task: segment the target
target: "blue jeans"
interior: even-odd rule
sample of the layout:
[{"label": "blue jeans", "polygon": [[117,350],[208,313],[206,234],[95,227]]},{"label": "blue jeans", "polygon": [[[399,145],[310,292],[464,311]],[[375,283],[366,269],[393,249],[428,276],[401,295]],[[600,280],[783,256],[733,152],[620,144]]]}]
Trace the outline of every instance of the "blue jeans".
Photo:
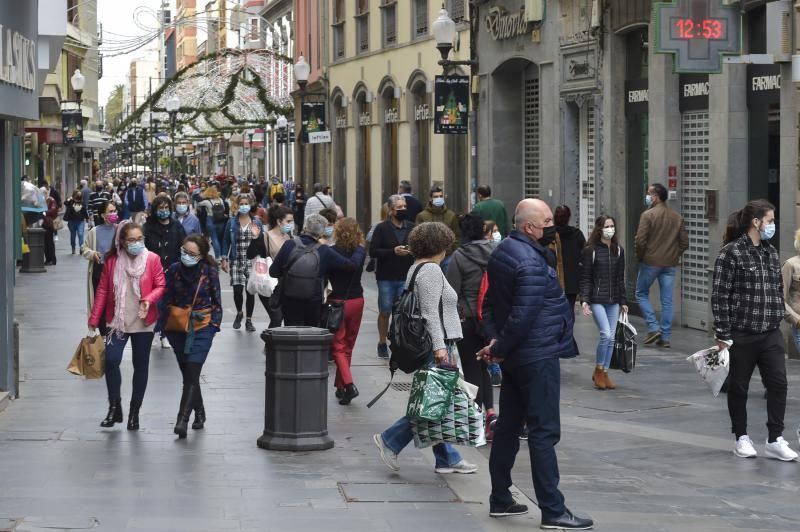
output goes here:
[{"label": "blue jeans", "polygon": [[378,280],[377,282],[379,294],[378,302],[379,312],[385,314],[391,314],[394,302],[402,295],[405,287],[405,280]]},{"label": "blue jeans", "polygon": [[210,219],[208,219],[206,224],[209,237],[214,251],[214,255],[217,260],[221,259],[222,249],[222,244],[224,237],[225,224],[216,224]]},{"label": "blue jeans", "polygon": [[597,348],[596,357],[596,365],[608,369],[610,365],[614,347],[616,327],[621,307],[617,304],[591,304],[592,315],[599,330],[600,338]]},{"label": "blue jeans", "polygon": [[446,274],[453,255],[449,255],[444,258],[440,264],[442,271]]},{"label": "blue jeans", "polygon": [[555,446],[560,441],[560,362],[558,358],[550,358],[523,365],[505,373],[501,387],[499,403],[500,414],[496,425],[489,463],[492,488],[490,500],[498,504],[511,504],[513,500],[509,489],[512,484],[511,473],[520,445],[519,434],[527,422],[527,427],[532,479],[536,496],[543,518],[549,519],[561,516],[565,511],[564,497],[558,488],[560,478]]},{"label": "blue jeans", "polygon": [[[385,445],[395,454],[399,454],[413,439],[413,435],[410,420],[404,416],[396,421],[394,424],[382,432],[381,436]],[[447,443],[439,443],[432,447],[435,458],[435,468],[454,466],[463,459],[456,449],[451,445]]]},{"label": "blue jeans", "polygon": [[105,358],[105,374],[109,400],[121,400],[121,376],[120,367],[125,347],[130,337],[132,347],[132,358],[134,370],[131,401],[142,403],[148,380],[149,362],[151,347],[154,335],[153,331],[140,333],[124,334],[120,338],[113,332],[111,339],[106,345]]},{"label": "blue jeans", "polygon": [[792,334],[794,342],[796,348],[800,353],[800,328],[794,327],[792,329]]},{"label": "blue jeans", "polygon": [[[671,337],[672,316],[673,312],[672,303],[672,294],[676,271],[676,267],[664,267],[652,266],[641,263],[639,269],[635,295],[638,303],[643,313],[647,324],[648,332],[660,332],[663,341],[669,341]],[[657,280],[659,284],[662,317],[660,327],[654,310],[649,299],[650,286]]]},{"label": "blue jeans", "polygon": [[82,220],[78,221],[67,221],[68,228],[70,232],[70,239],[71,249],[74,251],[76,248],[76,236],[78,241],[78,248],[83,247],[84,241],[85,221]]}]

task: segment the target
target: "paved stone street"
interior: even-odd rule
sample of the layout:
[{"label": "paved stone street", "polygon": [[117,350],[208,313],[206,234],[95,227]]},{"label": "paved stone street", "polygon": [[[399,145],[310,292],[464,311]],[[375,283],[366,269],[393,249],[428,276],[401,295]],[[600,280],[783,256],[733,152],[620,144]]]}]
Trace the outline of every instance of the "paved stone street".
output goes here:
[{"label": "paved stone street", "polygon": [[[365,406],[389,376],[384,363],[374,358],[376,290],[369,286],[367,310],[354,361],[354,375],[362,395],[349,407],[341,407],[329,396],[329,429],[337,444],[332,450],[314,453],[285,453],[260,450],[255,444],[263,429],[264,361],[260,336],[230,329],[233,297],[226,286],[225,328],[216,340],[203,376],[208,422],[205,431],[194,431],[183,441],[171,434],[180,393],[180,377],[172,352],[153,346],[149,386],[142,413],[142,431],[98,427],[107,407],[104,381],[83,381],[63,370],[85,329],[85,260],[66,254],[63,232],[57,265],[44,274],[17,276],[17,304],[21,335],[22,395],[0,414],[0,530],[207,531],[340,531],[527,530],[539,527],[539,514],[499,521],[488,518],[488,448],[464,450],[464,456],[481,467],[479,474],[445,478],[434,473],[432,453],[409,448],[400,456],[401,472],[389,473],[377,455],[370,436],[392,422],[405,408],[406,391],[391,391],[372,410]],[[734,458],[724,397],[713,399],[684,356],[710,343],[701,333],[679,330],[671,352],[642,347],[638,369],[631,375],[615,374],[619,390],[596,392],[591,385],[595,331],[592,321],[580,316],[577,331],[583,357],[563,363],[562,441],[558,446],[563,488],[571,509],[594,518],[599,531],[800,530],[800,464]],[[766,433],[763,388],[754,378],[751,394],[751,434],[761,453]],[[792,360],[786,437],[796,447],[794,430],[800,417],[797,395],[800,365]],[[523,442],[514,477],[523,494],[533,498],[527,449]],[[131,372],[130,360],[123,361],[123,394],[126,414]],[[264,326],[266,315],[260,307],[256,313],[259,330]]]}]

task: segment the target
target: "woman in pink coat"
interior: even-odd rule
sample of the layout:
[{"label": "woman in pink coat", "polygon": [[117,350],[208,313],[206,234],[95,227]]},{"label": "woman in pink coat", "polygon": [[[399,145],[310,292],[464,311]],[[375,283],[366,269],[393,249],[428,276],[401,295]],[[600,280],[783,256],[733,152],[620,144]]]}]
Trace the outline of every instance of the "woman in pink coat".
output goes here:
[{"label": "woman in pink coat", "polygon": [[145,249],[142,226],[134,223],[123,223],[118,226],[113,246],[107,255],[88,325],[91,330],[96,329],[104,313],[109,330],[105,355],[105,373],[109,402],[108,414],[101,423],[101,427],[110,427],[123,421],[123,413],[121,405],[121,378],[120,365],[124,349],[130,337],[133,354],[133,387],[127,429],[139,430],[139,412],[147,384],[150,352],[157,318],[157,304],[165,290],[165,279],[159,256]]}]

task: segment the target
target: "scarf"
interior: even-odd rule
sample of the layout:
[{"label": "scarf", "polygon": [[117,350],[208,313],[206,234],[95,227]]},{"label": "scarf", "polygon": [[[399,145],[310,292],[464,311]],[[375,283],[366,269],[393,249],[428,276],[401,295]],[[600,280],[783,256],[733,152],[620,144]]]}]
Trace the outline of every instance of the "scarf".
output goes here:
[{"label": "scarf", "polygon": [[119,223],[114,239],[117,253],[117,260],[113,274],[115,301],[114,316],[112,321],[109,325],[110,330],[116,333],[118,337],[123,334],[126,325],[132,317],[125,315],[128,299],[128,279],[133,278],[134,296],[138,301],[141,297],[140,281],[145,269],[149,252],[146,250],[138,256],[131,258],[119,240],[121,229],[127,222]]}]

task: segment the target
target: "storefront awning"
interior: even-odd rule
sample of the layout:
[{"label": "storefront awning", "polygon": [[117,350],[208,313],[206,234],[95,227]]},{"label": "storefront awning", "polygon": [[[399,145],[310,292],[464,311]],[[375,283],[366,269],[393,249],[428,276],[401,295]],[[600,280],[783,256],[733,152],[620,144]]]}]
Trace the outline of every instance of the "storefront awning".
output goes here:
[{"label": "storefront awning", "polygon": [[93,149],[106,149],[110,148],[111,144],[101,133],[90,130],[84,130],[83,132],[84,142],[73,144],[70,146]]}]

